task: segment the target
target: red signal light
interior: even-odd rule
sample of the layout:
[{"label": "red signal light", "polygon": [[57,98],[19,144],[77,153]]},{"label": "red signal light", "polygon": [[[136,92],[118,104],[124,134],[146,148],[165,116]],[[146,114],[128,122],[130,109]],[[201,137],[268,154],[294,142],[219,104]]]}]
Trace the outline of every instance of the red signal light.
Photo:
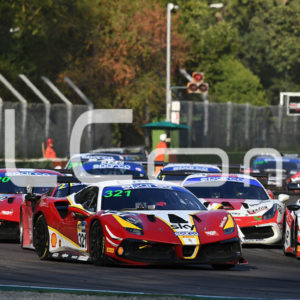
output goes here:
[{"label": "red signal light", "polygon": [[200,73],[193,73],[193,76],[192,76],[195,80],[199,82],[200,81],[202,81],[204,79],[202,74]]}]

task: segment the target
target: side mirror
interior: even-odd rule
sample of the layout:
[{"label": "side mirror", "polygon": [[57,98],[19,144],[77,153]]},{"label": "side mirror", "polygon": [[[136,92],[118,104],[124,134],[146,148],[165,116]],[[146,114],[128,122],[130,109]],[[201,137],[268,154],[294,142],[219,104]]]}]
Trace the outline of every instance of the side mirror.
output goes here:
[{"label": "side mirror", "polygon": [[300,209],[300,206],[296,204],[289,204],[291,205],[287,205],[287,208],[291,211],[296,211]]},{"label": "side mirror", "polygon": [[286,194],[279,194],[278,196],[278,200],[281,202],[285,202],[290,199],[290,196]]},{"label": "side mirror", "polygon": [[86,211],[82,208],[81,208],[78,206],[69,206],[68,209],[69,211],[82,218],[86,218],[91,215],[90,214],[90,213]]},{"label": "side mirror", "polygon": [[272,191],[269,189],[267,189],[267,192],[271,199],[274,199],[274,195]]},{"label": "side mirror", "polygon": [[38,195],[30,193],[25,195],[25,200],[31,202],[37,202],[39,199],[40,201],[41,195]]}]

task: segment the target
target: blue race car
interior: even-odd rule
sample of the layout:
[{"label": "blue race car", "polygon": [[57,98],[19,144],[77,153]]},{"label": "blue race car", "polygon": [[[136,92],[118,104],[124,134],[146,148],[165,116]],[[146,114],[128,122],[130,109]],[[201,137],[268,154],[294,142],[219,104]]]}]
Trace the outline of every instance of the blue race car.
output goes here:
[{"label": "blue race car", "polygon": [[175,163],[173,164],[168,164],[161,169],[157,177],[158,179],[163,180],[175,182],[182,182],[187,176],[198,173],[220,173],[221,171],[219,167],[213,165],[207,164],[199,164],[179,163]]},{"label": "blue race car", "polygon": [[84,176],[87,172],[89,176],[90,175],[95,175],[99,176],[108,175],[130,175],[136,179],[140,178],[143,179],[147,178],[146,171],[141,163],[125,161],[119,161],[113,160],[109,161],[105,160],[96,161],[90,162],[85,163],[76,170],[76,174],[80,176]]},{"label": "blue race car", "polygon": [[65,169],[72,169],[72,167],[77,167],[87,162],[92,162],[106,160],[110,161],[111,160],[124,160],[124,159],[121,155],[113,153],[83,153],[76,155],[72,156],[66,165]]}]

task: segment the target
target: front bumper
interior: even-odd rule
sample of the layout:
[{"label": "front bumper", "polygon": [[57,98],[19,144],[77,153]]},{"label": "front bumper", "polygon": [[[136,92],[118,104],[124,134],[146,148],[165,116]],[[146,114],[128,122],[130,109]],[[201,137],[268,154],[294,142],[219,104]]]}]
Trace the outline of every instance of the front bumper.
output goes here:
[{"label": "front bumper", "polygon": [[19,235],[19,223],[17,222],[13,222],[4,220],[0,220],[0,239],[19,240],[20,236]]},{"label": "front bumper", "polygon": [[227,240],[209,244],[200,245],[198,252],[195,258],[189,259],[194,253],[196,246],[182,246],[160,243],[131,239],[124,240],[120,245],[124,250],[121,255],[116,254],[118,257],[127,261],[138,262],[149,264],[204,264],[215,264],[238,263],[242,259],[240,241],[237,237],[233,239]]},{"label": "front bumper", "polygon": [[243,244],[263,244],[270,245],[276,243],[281,242],[282,236],[282,232],[278,224],[274,223],[266,223],[268,224],[263,224],[254,226],[246,227],[239,227],[242,232],[244,236],[243,240]]}]

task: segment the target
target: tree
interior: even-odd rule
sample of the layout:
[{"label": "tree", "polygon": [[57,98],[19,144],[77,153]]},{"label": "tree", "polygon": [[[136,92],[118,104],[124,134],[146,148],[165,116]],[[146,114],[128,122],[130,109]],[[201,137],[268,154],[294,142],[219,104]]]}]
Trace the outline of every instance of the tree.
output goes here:
[{"label": "tree", "polygon": [[[85,87],[97,102],[98,106],[110,108],[133,108],[136,127],[140,131],[140,124],[144,123],[146,118],[145,110],[149,110],[149,116],[162,116],[165,108],[165,76],[166,54],[166,9],[154,2],[125,0],[117,3],[109,3],[110,7],[107,17],[108,21],[105,27],[97,32],[92,56],[81,62],[79,66],[80,74],[74,63],[63,73],[75,78],[78,85]],[[183,36],[176,33],[177,18],[174,14],[172,22],[172,73],[183,63],[186,44]]]},{"label": "tree", "polygon": [[278,104],[280,91],[299,91],[300,87],[299,79],[300,71],[300,38],[299,34],[300,30],[300,24],[299,17],[300,9],[298,1],[280,1],[282,0],[267,1],[259,0],[255,1],[245,0],[244,1],[232,0],[228,6],[226,20],[234,25],[239,31],[239,44],[241,45],[238,56],[260,79],[266,92],[269,103]]},{"label": "tree", "polygon": [[255,105],[267,105],[267,104],[263,88],[258,77],[253,74],[250,70],[244,67],[242,63],[238,60],[231,56],[223,56],[216,65],[217,67],[217,76],[215,73],[214,80],[215,83],[212,87],[214,96],[218,101],[223,102],[228,102],[228,100],[235,103],[249,103]]}]

